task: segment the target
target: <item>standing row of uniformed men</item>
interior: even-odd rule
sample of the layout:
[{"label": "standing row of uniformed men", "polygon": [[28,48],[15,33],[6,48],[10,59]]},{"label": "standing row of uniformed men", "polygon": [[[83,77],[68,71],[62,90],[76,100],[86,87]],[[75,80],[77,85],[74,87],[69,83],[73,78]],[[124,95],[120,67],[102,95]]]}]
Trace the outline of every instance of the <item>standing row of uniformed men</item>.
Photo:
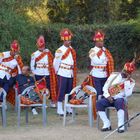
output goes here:
[{"label": "standing row of uniformed men", "polygon": [[[45,40],[43,36],[40,36],[37,40],[37,44],[38,50],[31,55],[31,61],[30,65],[32,73],[33,73],[36,80],[41,80],[39,79],[45,78],[46,82],[46,85],[50,92],[50,97],[51,101],[50,103],[52,107],[55,107],[57,102],[57,114],[62,115],[64,114],[62,102],[63,102],[65,94],[70,92],[76,85],[77,64],[76,63],[76,54],[75,50],[71,47],[71,40],[73,36],[72,32],[68,28],[61,30],[60,35],[62,42],[63,40],[63,45],[57,49],[55,55],[55,59],[49,50],[45,48],[46,44],[45,45]],[[120,98],[122,99],[117,102],[117,98],[114,98],[109,95],[105,95],[102,101],[103,94],[107,92],[109,87],[105,86],[108,89],[103,88],[107,80],[107,79],[114,70],[114,62],[111,53],[104,46],[104,39],[105,35],[102,31],[98,30],[94,35],[93,40],[95,43],[95,47],[91,48],[89,52],[89,56],[91,60],[91,70],[90,75],[92,75],[92,79],[94,87],[97,91],[97,99],[101,99],[97,103],[97,110],[100,116],[104,123],[102,131],[106,131],[111,130],[111,125],[104,112],[106,107],[111,106],[116,106],[119,116],[120,120],[118,125],[120,125],[124,122],[123,120],[124,112],[122,106],[123,98],[123,94]],[[7,52],[0,53],[0,86],[4,88],[7,93],[8,93],[10,87],[9,80],[12,75],[20,74],[23,66],[22,60],[19,54],[20,48],[18,41],[14,41],[11,45],[11,50]],[[121,77],[117,83],[121,83],[127,76],[125,73],[131,74],[130,71],[131,66],[129,64],[125,70],[120,76]],[[130,83],[133,81],[127,83],[127,87],[132,90],[134,86]],[[70,113],[72,112],[72,108],[68,108],[67,112]],[[121,89],[124,90],[125,86]],[[113,82],[115,78],[111,81]],[[2,96],[0,99],[2,100]]]}]

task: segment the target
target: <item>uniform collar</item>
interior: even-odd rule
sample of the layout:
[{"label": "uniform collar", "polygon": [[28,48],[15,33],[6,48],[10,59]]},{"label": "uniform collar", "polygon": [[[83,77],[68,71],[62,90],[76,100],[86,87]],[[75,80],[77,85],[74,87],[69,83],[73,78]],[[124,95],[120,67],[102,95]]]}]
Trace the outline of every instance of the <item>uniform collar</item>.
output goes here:
[{"label": "uniform collar", "polygon": [[[100,50],[102,49],[96,46],[95,47],[96,50]],[[104,47],[101,48],[105,51],[107,49]]]},{"label": "uniform collar", "polygon": [[45,50],[42,51],[38,50],[38,52],[43,52]]},{"label": "uniform collar", "polygon": [[71,46],[67,47],[63,45],[62,47],[66,49],[71,48]]}]

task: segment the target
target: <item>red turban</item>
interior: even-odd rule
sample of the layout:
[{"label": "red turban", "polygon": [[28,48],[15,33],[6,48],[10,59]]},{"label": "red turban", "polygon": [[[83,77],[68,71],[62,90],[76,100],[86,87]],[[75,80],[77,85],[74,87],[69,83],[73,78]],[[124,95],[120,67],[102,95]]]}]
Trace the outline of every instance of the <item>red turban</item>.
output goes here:
[{"label": "red turban", "polygon": [[124,70],[128,73],[130,74],[135,71],[136,68],[134,63],[130,62],[132,63],[128,62],[124,65]]},{"label": "red turban", "polygon": [[16,52],[19,51],[20,47],[19,48],[19,44],[17,40],[14,40],[11,44],[10,46],[11,50]]},{"label": "red turban", "polygon": [[60,31],[61,40],[66,41],[72,40],[71,39],[73,35],[71,31],[67,28],[65,28]]},{"label": "red turban", "polygon": [[104,39],[105,34],[101,31],[96,31],[94,37],[93,36],[93,41],[103,41]]}]

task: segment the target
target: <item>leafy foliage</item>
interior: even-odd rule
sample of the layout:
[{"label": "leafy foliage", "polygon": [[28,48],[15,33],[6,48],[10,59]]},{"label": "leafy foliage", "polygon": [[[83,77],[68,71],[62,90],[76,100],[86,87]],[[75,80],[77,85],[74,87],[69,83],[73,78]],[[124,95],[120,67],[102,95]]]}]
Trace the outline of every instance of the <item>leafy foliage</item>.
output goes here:
[{"label": "leafy foliage", "polygon": [[119,14],[119,19],[128,20],[132,19],[136,19],[138,15],[138,8],[140,8],[140,1],[138,0],[122,0],[120,5]]},{"label": "leafy foliage", "polygon": [[138,0],[48,0],[47,7],[49,10],[48,14],[50,21],[54,23],[57,22],[76,24],[83,24],[104,23],[108,23],[112,21],[125,20],[135,19],[137,17],[138,11],[137,11],[140,6],[140,1]]},{"label": "leafy foliage", "polygon": [[34,8],[39,5],[36,0],[36,4],[35,1],[31,0],[30,1],[24,0],[24,4],[23,1],[13,0],[1,0],[0,3],[0,5],[2,5],[0,9],[0,46],[0,50],[3,51],[9,50],[10,43],[15,39],[19,41],[21,46],[21,53],[24,53],[25,54],[23,58],[25,60],[29,59],[29,54],[31,54],[33,46],[35,46],[35,40],[37,35],[37,31],[36,30],[35,25],[31,24],[28,19],[26,15],[25,16],[26,10],[29,6],[30,8],[34,7]]},{"label": "leafy foliage", "polygon": [[[95,7],[92,2],[98,5],[96,8],[101,4],[97,1],[93,0],[57,0],[49,1],[50,10],[52,6],[54,10],[54,15],[50,19],[54,22],[60,22],[60,21],[68,23],[90,23],[90,26],[86,24],[82,25],[58,23],[59,24],[47,24],[44,18],[45,14],[41,14],[41,8],[44,12],[48,0],[25,0],[18,1],[20,0],[1,0],[0,3],[1,6],[0,11],[0,52],[9,50],[10,44],[14,39],[18,40],[21,46],[21,54],[23,58],[24,62],[29,64],[30,60],[30,56],[36,49],[36,38],[41,34],[45,35],[46,43],[46,47],[50,49],[54,53],[56,49],[63,43],[60,40],[59,33],[61,29],[67,27],[71,29],[74,34],[74,37],[72,41],[72,45],[76,50],[77,54],[78,66],[81,69],[87,68],[88,64],[88,53],[90,48],[94,46],[92,39],[95,30],[100,28],[105,30],[106,34],[105,46],[111,51],[115,59],[116,65],[118,67],[122,65],[129,57],[133,56],[133,51],[140,52],[140,43],[139,39],[140,37],[139,22],[124,22],[105,24],[102,23],[102,18],[98,18],[94,15],[102,14],[102,9],[98,8],[100,12],[96,10],[92,11],[91,7]],[[110,14],[104,13],[107,20],[111,19],[110,18]],[[114,9],[118,10],[119,1],[117,2]],[[92,19],[98,23],[99,22],[103,24],[92,24],[93,23]],[[28,14],[28,13],[30,10],[35,16]],[[39,14],[35,14],[36,13],[39,8]],[[111,1],[110,5],[115,5]],[[111,17],[113,20],[113,13]],[[35,21],[39,19],[39,22]],[[75,4],[75,6],[72,5]],[[46,13],[47,16],[47,10]]]},{"label": "leafy foliage", "polygon": [[135,29],[135,23],[119,23],[115,25],[111,24],[107,25],[88,25],[80,26],[82,25],[76,26],[76,25],[56,24],[51,24],[47,26],[43,29],[45,37],[46,37],[47,45],[53,53],[62,43],[60,41],[59,32],[61,29],[62,28],[66,27],[71,29],[74,34],[74,37],[72,41],[72,45],[76,50],[78,58],[78,65],[80,69],[82,69],[87,68],[88,64],[88,53],[91,47],[94,47],[94,42],[92,41],[92,37],[94,33],[95,30],[100,28],[105,30],[104,31],[106,32],[105,45],[112,53],[115,60],[116,68],[117,68],[123,65],[125,62],[127,60],[134,56],[134,52],[140,53],[140,40],[139,42],[140,33],[138,33]]}]

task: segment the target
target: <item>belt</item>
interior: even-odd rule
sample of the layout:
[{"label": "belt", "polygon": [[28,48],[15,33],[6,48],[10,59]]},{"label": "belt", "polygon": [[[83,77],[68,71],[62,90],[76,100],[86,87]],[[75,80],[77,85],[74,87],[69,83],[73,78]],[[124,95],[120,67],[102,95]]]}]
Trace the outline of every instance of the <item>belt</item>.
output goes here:
[{"label": "belt", "polygon": [[60,63],[67,66],[74,66],[69,64],[64,63]]},{"label": "belt", "polygon": [[72,68],[68,68],[63,66],[60,66],[60,68],[70,70],[72,70]]},{"label": "belt", "polygon": [[[13,69],[9,67],[2,64],[0,64],[1,67],[3,67],[3,68],[0,68],[0,70],[2,70],[9,73],[11,69],[12,70]],[[5,68],[7,69],[2,69]]]},{"label": "belt", "polygon": [[37,63],[36,68],[48,68],[48,64],[41,63]]},{"label": "belt", "polygon": [[106,66],[91,66],[91,68],[102,69],[106,69]]},{"label": "belt", "polygon": [[4,71],[9,73],[9,70],[4,69],[0,68],[0,70]]},{"label": "belt", "polygon": [[35,68],[48,68],[48,66],[38,66]]}]

